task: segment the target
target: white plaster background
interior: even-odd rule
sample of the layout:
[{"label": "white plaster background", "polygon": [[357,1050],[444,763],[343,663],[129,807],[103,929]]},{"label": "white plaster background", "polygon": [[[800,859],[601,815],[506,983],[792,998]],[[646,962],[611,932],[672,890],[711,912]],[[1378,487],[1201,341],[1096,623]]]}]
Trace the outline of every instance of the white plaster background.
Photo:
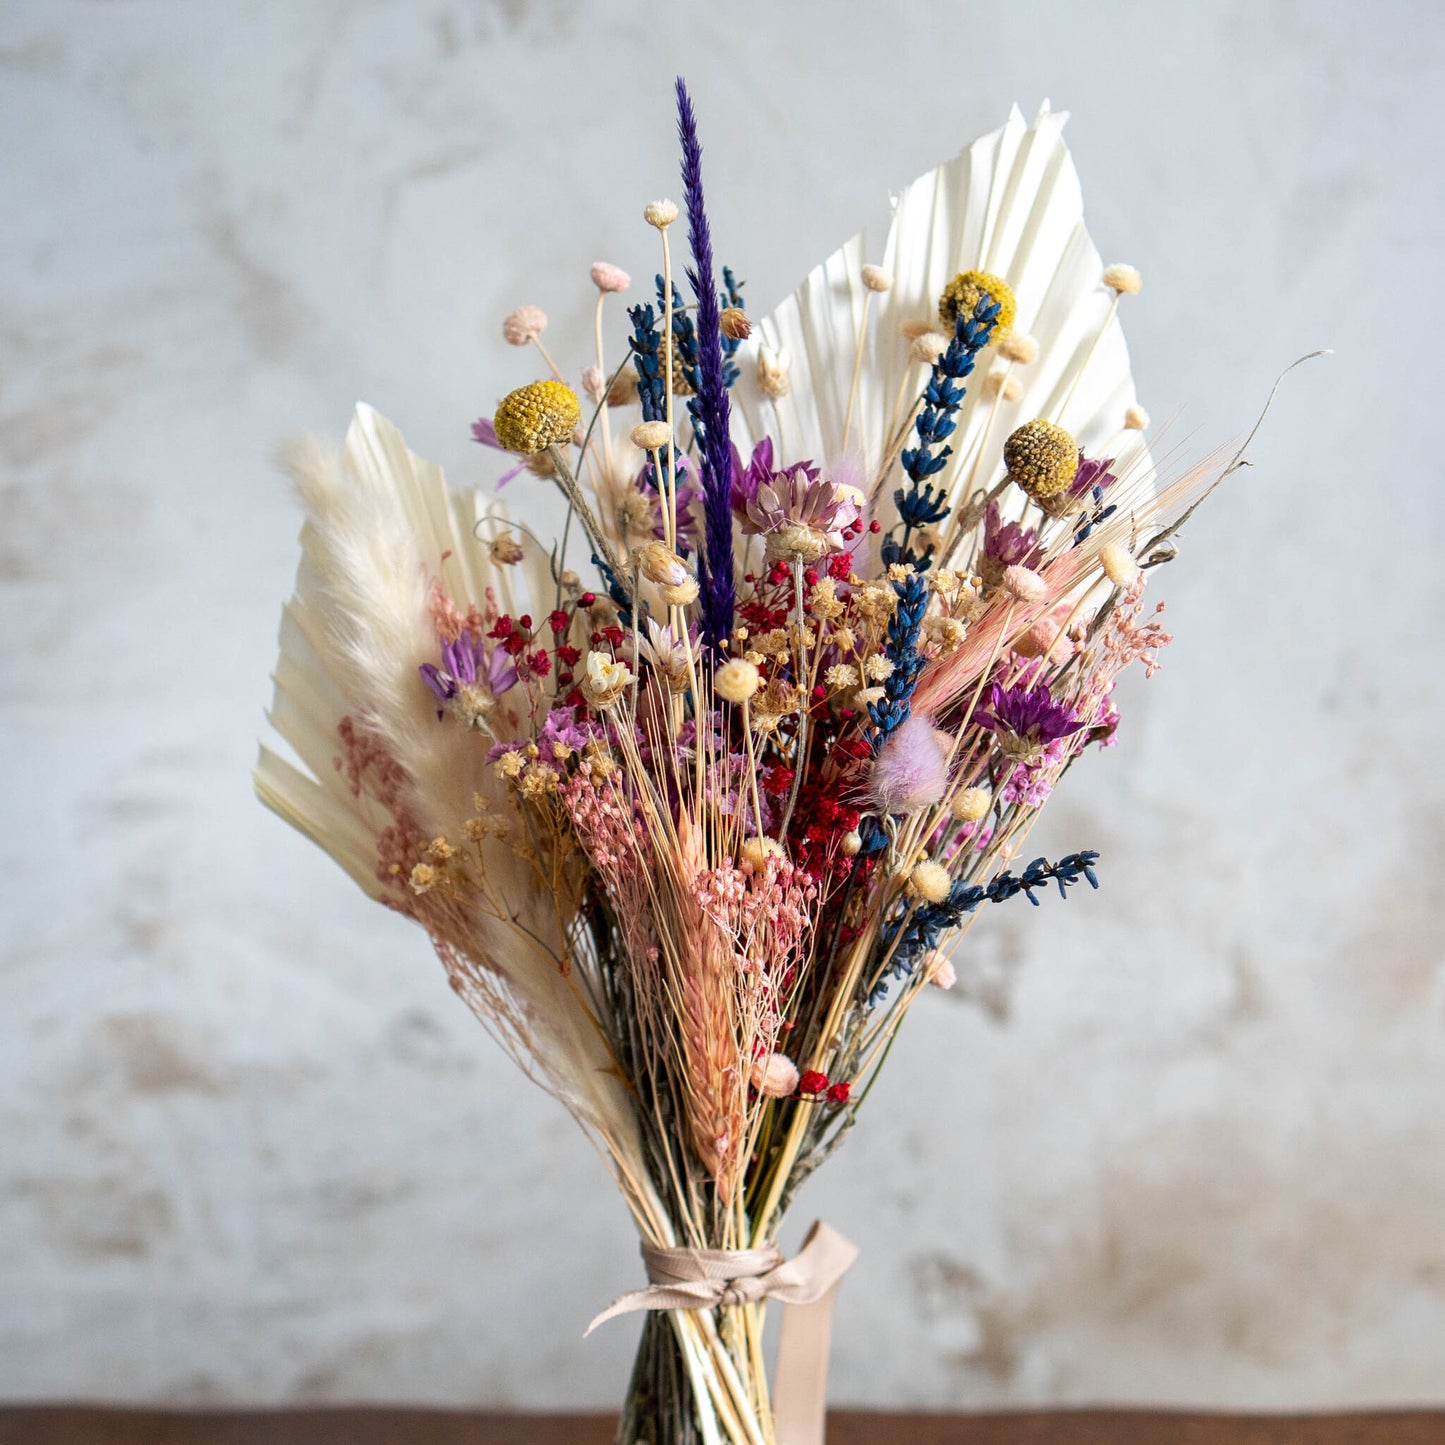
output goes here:
[{"label": "white plaster background", "polygon": [[3,1011],[0,1015],[0,1393],[180,1402],[375,1399],[566,1406],[618,1399],[636,1326],[580,1337],[591,1311],[636,1276],[624,1212],[570,1121],[516,1077],[450,994],[421,936],[362,901],[336,868],[254,803],[248,779],[297,522],[269,455],[296,428],[343,428],[354,397],[369,398],[462,482],[496,474],[466,425],[521,376],[496,327],[512,304],[541,301],[563,353],[581,354],[596,256],[650,272],[641,202],[676,190],[668,82],[682,68],[695,85],[718,245],[763,310],[905,181],[1023,104],[1065,106],[1096,241],[1147,277],[1127,317],[1143,402],[1201,450],[1244,429],[1280,366],[1318,344],[1339,353],[1292,376],[1246,473],[1189,528],[1182,562],[1161,582],[1178,640],[1157,680],[1131,690],[1121,746],[1070,778],[1043,842],[1102,849],[1103,892],[987,917],[963,971],[976,1001],[926,999],[863,1126],[803,1200],[866,1245],[842,1297],[833,1377],[839,1401],[939,1405],[1156,1399],[1258,1407],[1445,1400],[1445,990],[1441,801],[1440,127],[1445,14],[1437,3],[847,4],[269,3],[8,3],[0,12],[0,453],[3,464]]}]

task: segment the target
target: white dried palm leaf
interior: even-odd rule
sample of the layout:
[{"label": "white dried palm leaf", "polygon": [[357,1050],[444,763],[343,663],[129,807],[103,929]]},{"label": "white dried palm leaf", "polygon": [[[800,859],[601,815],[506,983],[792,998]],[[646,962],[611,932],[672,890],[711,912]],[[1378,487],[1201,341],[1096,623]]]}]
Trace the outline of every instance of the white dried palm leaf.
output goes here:
[{"label": "white dried palm leaf", "polygon": [[[864,354],[848,433],[850,449],[861,450],[868,475],[876,474],[905,370],[910,370],[906,406],[921,393],[927,370],[911,359],[901,323],[937,317],[939,293],[957,272],[977,268],[1001,276],[1014,290],[1019,308],[1014,330],[1033,334],[1041,347],[1037,361],[1011,371],[1023,387],[1016,402],[1002,402],[989,439],[993,471],[976,479],[984,485],[1001,474],[1002,441],[1015,426],[1042,416],[1068,427],[1090,454],[1107,445],[1127,470],[1135,496],[1152,484],[1152,467],[1140,432],[1121,433],[1126,410],[1135,400],[1125,340],[1102,276],[1103,264],[1085,229],[1079,180],[1061,133],[1067,113],[1052,113],[1046,102],[1030,126],[1015,106],[1006,124],[908,186],[896,199],[880,265],[893,281],[890,290],[872,295]],[[880,260],[862,231],[812,271],[799,288],[753,330],[735,391],[742,440],[774,435],[785,459],[835,460],[842,452],[859,328],[868,294],[860,275],[864,263]],[[957,485],[956,463],[973,451],[991,404],[982,398],[981,380],[997,354],[989,348],[968,383],[952,442],[956,464],[945,476]],[[790,384],[787,395],[775,401],[762,395],[755,362],[760,348],[784,363]]]},{"label": "white dried palm leaf", "polygon": [[[465,729],[438,726],[434,700],[417,671],[438,649],[429,602],[436,581],[459,606],[482,605],[490,588],[504,608],[515,606],[510,579],[475,534],[482,506],[474,493],[450,495],[440,469],[410,452],[397,428],[364,405],[359,406],[339,459],[310,443],[295,448],[288,461],[306,511],[295,595],[284,611],[270,722],[296,753],[300,768],[263,746],[254,779],[261,800],[333,856],[373,898],[406,903],[406,881],[379,873],[378,839],[395,817],[364,793],[354,794],[344,774],[339,726],[348,717],[405,770],[405,808],[424,837],[459,837],[477,793],[506,808],[502,783],[485,763],[486,742]],[[450,957],[454,984],[529,1074],[555,1094],[630,1167],[638,1156],[631,1108],[595,1022],[546,944],[558,938],[557,898],[516,851],[493,838],[484,846],[488,883],[505,904],[506,921],[480,913],[467,921],[468,951],[483,967]],[[549,582],[546,561],[529,552],[527,581],[542,600]]]}]

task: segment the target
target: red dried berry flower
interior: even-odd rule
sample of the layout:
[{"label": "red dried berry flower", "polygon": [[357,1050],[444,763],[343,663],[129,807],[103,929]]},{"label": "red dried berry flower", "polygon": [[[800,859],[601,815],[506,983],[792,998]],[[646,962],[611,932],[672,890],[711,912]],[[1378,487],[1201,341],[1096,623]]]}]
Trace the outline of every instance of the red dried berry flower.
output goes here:
[{"label": "red dried berry flower", "polygon": [[570,623],[569,613],[562,609],[556,609],[549,614],[548,622],[551,629],[554,633],[560,635],[566,632]]},{"label": "red dried berry flower", "polygon": [[827,1075],[817,1070],[805,1070],[799,1080],[798,1089],[799,1093],[805,1095],[815,1095],[824,1093],[828,1089],[829,1083]]},{"label": "red dried berry flower", "polygon": [[850,1101],[851,1093],[851,1084],[847,1081],[841,1081],[828,1088],[826,1096],[829,1103],[836,1105],[845,1105]]},{"label": "red dried berry flower", "polygon": [[577,602],[578,607],[585,609],[589,609],[594,606],[597,600],[595,593],[588,591],[583,593],[578,597]]}]

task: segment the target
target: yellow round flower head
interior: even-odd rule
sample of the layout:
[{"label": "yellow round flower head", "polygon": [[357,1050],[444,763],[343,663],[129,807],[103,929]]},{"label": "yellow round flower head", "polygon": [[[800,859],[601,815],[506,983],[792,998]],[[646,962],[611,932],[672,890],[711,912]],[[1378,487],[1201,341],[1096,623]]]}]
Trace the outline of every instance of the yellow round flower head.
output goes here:
[{"label": "yellow round flower head", "polygon": [[979,270],[969,270],[957,274],[944,288],[939,301],[939,317],[948,333],[952,334],[959,314],[971,315],[980,298],[986,293],[1000,307],[990,341],[996,344],[1011,328],[1017,315],[1017,303],[1011,287],[1001,277]]},{"label": "yellow round flower head", "polygon": [[1030,498],[1040,502],[1057,496],[1068,488],[1078,470],[1079,456],[1077,443],[1066,429],[1044,419],[1036,419],[1016,429],[1004,444],[1004,459],[1009,476]]},{"label": "yellow round flower head", "polygon": [[497,408],[493,421],[498,442],[509,451],[533,455],[568,441],[581,420],[581,409],[577,396],[567,385],[555,380],[546,380],[525,385],[510,392]]}]

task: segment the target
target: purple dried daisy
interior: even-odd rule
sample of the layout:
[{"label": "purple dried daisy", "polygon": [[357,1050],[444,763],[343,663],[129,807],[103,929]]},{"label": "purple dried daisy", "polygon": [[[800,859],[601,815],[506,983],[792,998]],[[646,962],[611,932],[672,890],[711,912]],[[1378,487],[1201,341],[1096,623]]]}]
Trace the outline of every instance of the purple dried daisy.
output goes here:
[{"label": "purple dried daisy", "polygon": [[458,640],[442,643],[442,667],[429,663],[422,664],[418,672],[438,701],[444,704],[469,727],[482,727],[495,708],[497,698],[517,683],[517,671],[510,657],[499,647],[487,653],[481,639],[465,631]]},{"label": "purple dried daisy", "polygon": [[1001,750],[1008,757],[1024,763],[1038,762],[1053,743],[1078,731],[1084,725],[1072,710],[1055,700],[1046,684],[1040,683],[1031,688],[1021,683],[1008,688],[994,682],[989,691],[986,710],[975,714],[978,724],[994,731]]}]

